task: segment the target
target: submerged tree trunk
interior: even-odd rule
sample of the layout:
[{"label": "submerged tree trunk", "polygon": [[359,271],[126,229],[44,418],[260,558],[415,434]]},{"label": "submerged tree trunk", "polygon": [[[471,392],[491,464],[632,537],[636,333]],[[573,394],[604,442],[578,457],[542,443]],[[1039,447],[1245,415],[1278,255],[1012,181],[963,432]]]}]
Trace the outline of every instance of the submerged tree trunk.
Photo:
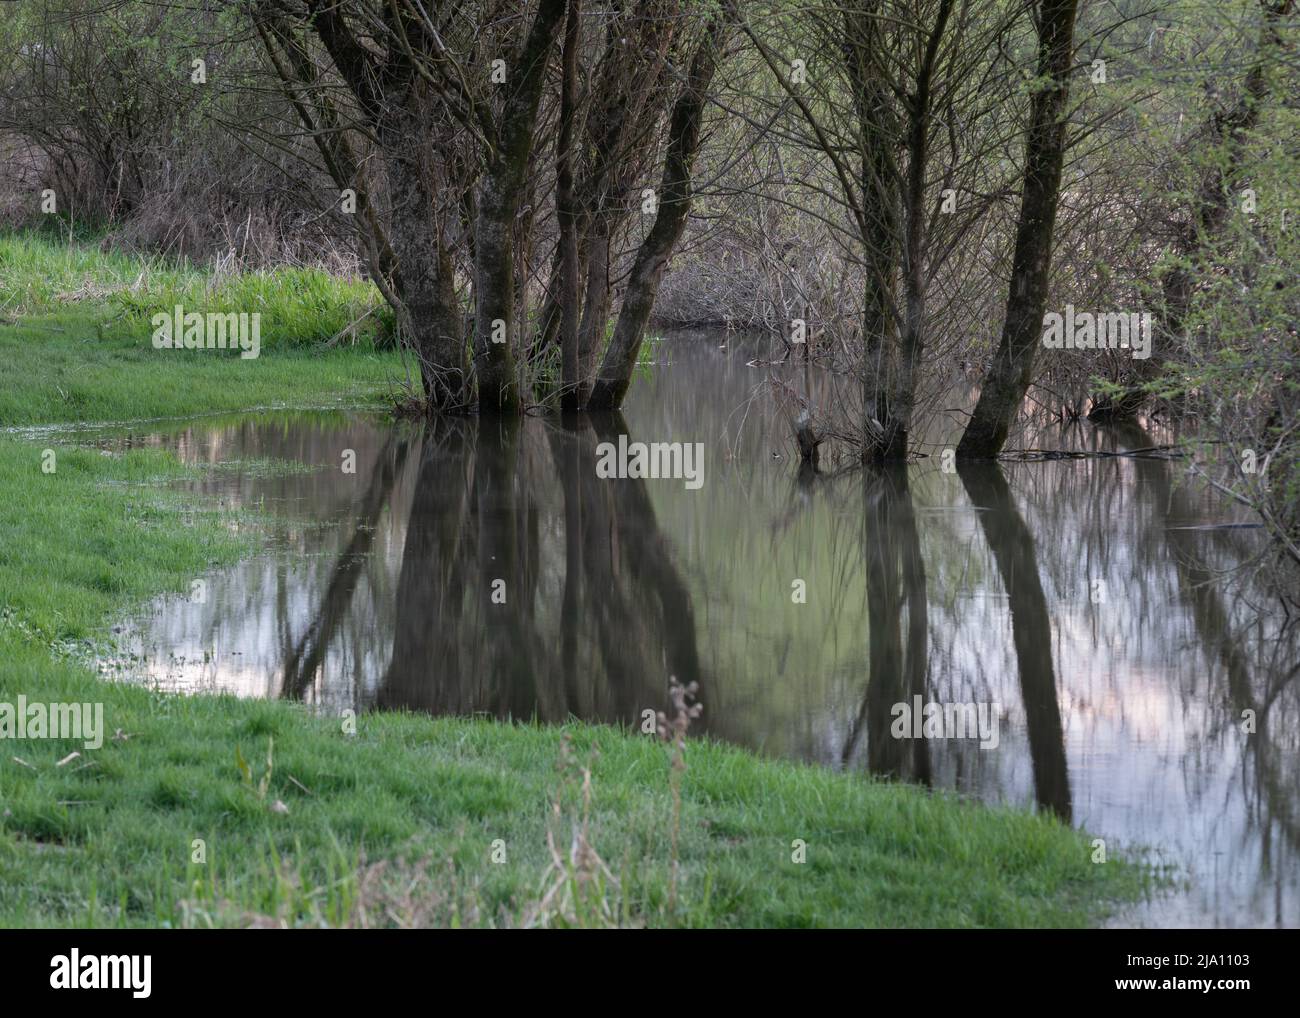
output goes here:
[{"label": "submerged tree trunk", "polygon": [[908,123],[908,167],[904,194],[905,226],[903,249],[904,316],[896,379],[896,387],[889,413],[890,429],[883,451],[892,459],[906,459],[916,385],[916,373],[924,354],[926,285],[924,275],[927,240],[926,177],[929,157],[932,92],[936,63],[954,0],[940,0],[933,27],[929,33],[923,58],[917,74],[913,93],[909,98]]},{"label": "submerged tree trunk", "polygon": [[394,285],[402,303],[400,317],[420,364],[425,398],[429,409],[448,413],[463,410],[469,402],[463,321],[454,285],[454,267],[435,212],[435,200],[419,162],[418,147],[410,145],[412,123],[405,118],[382,129],[393,203],[390,240],[395,256]]},{"label": "submerged tree trunk", "polygon": [[[579,402],[584,406],[605,344],[612,300],[609,275],[610,238],[619,234],[636,206],[630,196],[643,177],[645,165],[659,146],[646,135],[658,135],[660,115],[671,91],[664,85],[669,67],[677,62],[669,55],[683,25],[675,17],[647,17],[645,13],[661,0],[646,0],[632,8],[616,7],[607,13],[603,51],[586,79],[585,101],[574,105],[583,131],[572,160],[578,258],[580,317],[578,351]],[[561,338],[563,264],[557,245],[544,310],[529,351],[530,364],[540,366]],[[551,372],[536,375],[544,396],[551,381]],[[676,0],[658,9],[677,9]]]},{"label": "submerged tree trunk", "polygon": [[335,185],[355,194],[359,231],[372,277],[396,313],[420,363],[426,404],[434,411],[461,411],[469,402],[463,329],[454,284],[454,267],[439,223],[435,174],[428,144],[430,113],[438,104],[420,87],[408,52],[393,51],[382,57],[360,44],[339,7],[309,3],[310,24],[357,101],[359,111],[378,141],[388,175],[391,208],[387,223],[382,223],[369,194],[363,169],[342,127],[343,119],[327,91],[319,88],[319,73],[310,53],[283,12],[267,2],[256,9],[256,24],[265,48],[306,131],[312,136]]},{"label": "submerged tree trunk", "polygon": [[495,146],[490,154],[481,193],[475,232],[474,282],[475,314],[474,357],[480,413],[516,413],[521,408],[512,347],[516,305],[513,231],[525,184],[547,64],[566,4],[564,0],[542,0],[521,54],[509,71],[511,81],[519,81],[503,107]]},{"label": "submerged tree trunk", "polygon": [[879,462],[906,458],[906,437],[894,425],[894,408],[891,396],[896,387],[897,360],[896,281],[897,257],[897,210],[892,202],[881,202],[873,214],[867,200],[867,214],[872,217],[874,226],[866,255],[867,267],[864,295],[863,338],[864,347],[863,380],[864,459]]},{"label": "submerged tree trunk", "polygon": [[879,64],[882,39],[878,5],[872,4],[844,13],[846,67],[857,121],[862,209],[860,225],[864,263],[863,362],[863,458],[877,463],[906,457],[906,437],[894,425],[892,395],[896,386],[897,360],[897,278],[901,240],[898,176],[893,153],[897,138],[892,96]]},{"label": "submerged tree trunk", "polygon": [[579,337],[579,370],[582,380],[584,405],[589,399],[598,360],[601,356],[611,312],[612,296],[610,282],[610,246],[609,223],[603,215],[590,232],[588,242],[586,274]]},{"label": "submerged tree trunk", "polygon": [[585,402],[579,359],[579,290],[578,213],[574,188],[573,162],[574,150],[573,140],[577,101],[577,53],[580,43],[580,0],[569,0],[563,44],[560,125],[557,147],[557,214],[559,226],[562,381],[561,407],[567,410],[578,410]]},{"label": "submerged tree trunk", "polygon": [[669,142],[654,224],[637,252],[611,342],[602,361],[588,405],[592,410],[618,409],[627,392],[667,262],[684,229],[692,201],[692,167],[700,145],[703,111],[711,82],[718,64],[724,35],[734,15],[729,4],[712,21],[692,61],[686,86],[672,113]]},{"label": "submerged tree trunk", "polygon": [[1021,208],[1018,221],[1009,292],[1000,344],[982,382],[980,397],[956,451],[959,459],[995,458],[1005,444],[1010,426],[1023,402],[1030,383],[1036,351],[1040,341],[1048,289],[1053,235],[1064,156],[1067,121],[1068,80],[1074,55],[1073,33],[1078,0],[1041,0],[1038,11],[1038,77],[1040,85],[1032,100]]}]

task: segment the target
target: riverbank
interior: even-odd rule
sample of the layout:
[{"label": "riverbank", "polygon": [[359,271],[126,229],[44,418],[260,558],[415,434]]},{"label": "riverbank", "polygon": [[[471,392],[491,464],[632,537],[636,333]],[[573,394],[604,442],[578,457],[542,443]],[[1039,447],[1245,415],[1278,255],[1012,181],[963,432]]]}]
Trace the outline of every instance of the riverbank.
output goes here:
[{"label": "riverbank", "polygon": [[[261,548],[269,524],[255,515],[224,512],[170,485],[192,471],[161,451],[84,449],[52,434],[37,442],[0,439],[0,703],[103,703],[103,745],[91,750],[84,739],[6,739],[0,759],[0,923],[7,925],[525,925],[603,924],[717,926],[1075,926],[1099,921],[1109,904],[1140,894],[1145,874],[1113,853],[1096,865],[1089,838],[1052,820],[814,767],[774,761],[703,740],[688,740],[677,824],[679,875],[673,888],[674,801],[669,750],[654,737],[576,722],[559,728],[392,714],[324,718],[287,703],[168,695],[100,680],[87,662],[110,641],[113,621],[160,592],[189,590],[194,579]],[[154,350],[136,319],[104,323],[105,305],[96,297],[68,302],[87,327],[75,333],[52,332],[48,307],[35,307],[0,331],[0,354],[32,368],[0,378],[0,422],[6,425],[170,416],[313,399],[374,399],[397,356],[368,349],[269,344],[255,362],[213,352]],[[575,823],[599,858],[569,855]],[[590,767],[590,805],[584,809],[581,768]],[[58,395],[74,377],[79,399]],[[548,828],[564,865],[555,870]]]},{"label": "riverbank", "polygon": [[[95,421],[138,421],[258,408],[378,405],[398,399],[409,370],[392,346],[392,323],[373,286],[306,269],[240,274],[102,252],[92,243],[65,243],[43,234],[0,234],[0,361],[11,366],[0,388],[0,427]],[[259,314],[260,348],[257,358],[243,358],[239,349],[155,349],[151,317],[160,311],[172,316],[177,305],[189,312]]]}]

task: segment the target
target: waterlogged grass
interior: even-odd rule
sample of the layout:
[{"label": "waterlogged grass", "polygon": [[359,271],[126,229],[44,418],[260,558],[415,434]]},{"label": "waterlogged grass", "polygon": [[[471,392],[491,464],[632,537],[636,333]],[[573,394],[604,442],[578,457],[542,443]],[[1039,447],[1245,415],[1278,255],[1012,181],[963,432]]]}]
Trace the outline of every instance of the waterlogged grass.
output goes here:
[{"label": "waterlogged grass", "polygon": [[406,378],[399,355],[360,347],[331,350],[323,354],[309,350],[264,350],[258,359],[241,360],[237,352],[152,349],[147,331],[134,331],[120,324],[104,329],[102,318],[83,310],[0,325],[0,361],[9,366],[0,376],[0,427],[68,422],[122,421],[180,417],[278,406],[379,405],[389,399]]},{"label": "waterlogged grass", "polygon": [[[678,905],[668,910],[672,806],[667,749],[652,737],[577,724],[561,729],[393,714],[361,716],[349,735],[343,721],[288,704],[165,695],[99,680],[74,652],[78,641],[104,639],[106,619],[162,590],[186,590],[192,579],[253,549],[262,535],[248,522],[193,503],[160,483],[187,472],[165,453],[148,449],[113,455],[56,447],[56,472],[42,474],[40,446],[0,438],[0,701],[104,703],[104,744],[94,751],[74,741],[8,741],[0,758],[0,923],[12,925],[241,923],[256,915],[291,924],[353,923],[376,892],[365,875],[379,859],[431,860],[421,886],[455,904],[425,919],[466,924],[514,924],[531,914],[546,885],[548,812],[565,731],[580,762],[595,748],[590,839],[617,881],[600,890],[616,921],[657,925],[778,925],[1055,926],[1087,923],[1105,900],[1130,897],[1142,887],[1141,871],[1118,860],[1094,866],[1085,837],[1048,819],[982,807],[849,775],[773,761],[719,745],[689,742],[683,794]],[[806,843],[806,863],[791,861],[796,840]]]},{"label": "waterlogged grass", "polygon": [[228,459],[212,464],[211,469],[219,474],[236,473],[245,478],[301,475],[319,472],[321,467],[295,460],[265,457],[241,459]]},{"label": "waterlogged grass", "polygon": [[[93,637],[113,612],[177,585],[185,572],[200,577],[214,564],[233,561],[250,547],[247,520],[228,511],[220,515],[199,510],[165,483],[191,473],[171,455],[158,450],[137,450],[123,456],[111,456],[97,450],[0,439],[0,610],[7,615],[0,632],[12,636],[18,630],[40,645],[50,646]],[[246,536],[241,540],[237,535],[242,523]]]}]

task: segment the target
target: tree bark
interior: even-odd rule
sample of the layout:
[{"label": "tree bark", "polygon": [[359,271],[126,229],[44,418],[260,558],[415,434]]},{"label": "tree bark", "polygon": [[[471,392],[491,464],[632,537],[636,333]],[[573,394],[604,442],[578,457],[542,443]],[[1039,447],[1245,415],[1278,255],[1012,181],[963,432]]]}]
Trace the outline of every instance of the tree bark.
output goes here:
[{"label": "tree bark", "polygon": [[[387,169],[392,209],[387,231],[381,226],[334,107],[327,94],[314,99],[317,115],[313,115],[306,100],[317,89],[315,67],[284,17],[269,3],[257,11],[265,47],[290,92],[290,98],[303,124],[313,135],[336,185],[356,190],[357,210],[368,230],[359,231],[368,243],[372,275],[401,321],[419,360],[426,403],[429,409],[451,413],[465,409],[468,399],[464,335],[454,283],[454,267],[438,220],[435,181],[427,159],[428,101],[418,86],[409,53],[392,50],[382,57],[359,42],[338,4],[308,0],[309,22],[356,101],[363,118],[378,140]],[[275,43],[283,49],[287,64],[278,55]]]},{"label": "tree bark", "polygon": [[[510,70],[519,80],[505,104],[494,149],[490,153],[479,202],[475,234],[475,306],[474,362],[481,413],[518,413],[520,401],[512,347],[515,313],[515,270],[513,254],[513,230],[524,187],[547,65],[566,5],[565,0],[542,0],[523,48]],[[494,329],[498,335],[504,329],[503,341],[493,342]]]},{"label": "tree bark", "polygon": [[897,359],[897,277],[902,236],[897,170],[892,153],[897,140],[890,89],[878,66],[882,41],[877,3],[844,13],[845,63],[856,118],[862,214],[859,224],[863,246],[864,273],[863,350],[863,458],[876,463],[906,457],[906,438],[894,424],[892,395],[896,387]]},{"label": "tree bark", "polygon": [[560,234],[561,290],[560,296],[561,322],[562,374],[561,407],[566,410],[578,410],[584,401],[579,360],[579,291],[578,212],[574,190],[573,159],[573,140],[577,101],[577,53],[580,43],[580,0],[569,0],[563,44],[560,125],[557,149],[557,212]]},{"label": "tree bark", "polygon": [[607,328],[611,313],[612,297],[610,281],[610,224],[603,216],[593,227],[588,237],[587,260],[579,339],[579,371],[583,381],[584,404],[590,397],[593,377],[605,343]]},{"label": "tree bark", "polygon": [[661,281],[670,256],[684,229],[692,202],[692,167],[699,148],[703,111],[718,61],[724,35],[734,16],[732,5],[726,5],[710,24],[691,63],[686,88],[674,106],[658,208],[653,226],[638,250],[625,292],[613,337],[605,354],[587,407],[594,410],[618,409],[626,395]]},{"label": "tree bark", "polygon": [[954,0],[940,0],[933,27],[928,35],[924,57],[916,76],[915,90],[909,100],[908,123],[908,167],[904,195],[905,223],[903,260],[904,315],[895,391],[889,413],[890,439],[883,450],[894,458],[906,458],[913,406],[915,402],[915,375],[924,355],[926,290],[924,275],[927,236],[926,181],[930,144],[931,97],[936,64]]},{"label": "tree bark", "polygon": [[1048,289],[1053,235],[1064,156],[1067,121],[1068,81],[1074,54],[1073,33],[1078,0],[1041,0],[1038,11],[1038,90],[1032,100],[1023,189],[1006,311],[999,347],[985,375],[975,410],[957,447],[957,457],[965,459],[989,459],[998,456],[1027,391],[1040,338]]},{"label": "tree bark", "polygon": [[419,163],[420,146],[411,145],[412,132],[419,128],[408,118],[383,123],[380,130],[393,200],[390,239],[396,258],[394,284],[403,305],[400,315],[420,365],[425,397],[430,410],[442,412],[464,411],[469,401],[463,321],[454,285],[454,266],[435,212],[435,198],[427,175]]}]

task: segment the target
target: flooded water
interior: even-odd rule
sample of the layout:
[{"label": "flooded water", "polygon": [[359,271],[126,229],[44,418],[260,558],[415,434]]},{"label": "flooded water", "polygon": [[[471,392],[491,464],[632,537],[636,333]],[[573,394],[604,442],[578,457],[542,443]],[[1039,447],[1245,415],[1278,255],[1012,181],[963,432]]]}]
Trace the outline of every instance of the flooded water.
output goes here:
[{"label": "flooded water", "polygon": [[[1178,461],[1119,457],[1020,463],[945,473],[938,455],[887,472],[799,473],[786,418],[753,393],[767,372],[716,335],[668,340],[651,377],[637,380],[623,419],[499,422],[460,420],[423,428],[347,413],[277,413],[174,425],[104,441],[174,447],[188,462],[225,465],[198,485],[230,506],[259,506],[282,523],[267,553],[205,577],[204,599],[163,598],[127,630],[127,676],[167,689],[300,699],[328,710],[405,708],[437,714],[640,723],[644,711],[665,708],[669,676],[698,683],[706,733],[761,752],[957,790],[972,797],[1048,810],[1106,840],[1108,851],[1144,845],[1179,868],[1179,887],[1118,918],[1119,925],[1300,926],[1300,781],[1300,639],[1246,565],[1262,545],[1229,506],[1186,483]],[[681,479],[605,479],[597,475],[600,442],[702,442],[702,485],[694,491]],[[973,704],[987,727],[959,738],[895,738],[895,704]],[[1115,451],[1152,445],[1150,435],[1080,427],[1034,436],[1037,446]],[[269,459],[299,465],[286,475]]]}]

